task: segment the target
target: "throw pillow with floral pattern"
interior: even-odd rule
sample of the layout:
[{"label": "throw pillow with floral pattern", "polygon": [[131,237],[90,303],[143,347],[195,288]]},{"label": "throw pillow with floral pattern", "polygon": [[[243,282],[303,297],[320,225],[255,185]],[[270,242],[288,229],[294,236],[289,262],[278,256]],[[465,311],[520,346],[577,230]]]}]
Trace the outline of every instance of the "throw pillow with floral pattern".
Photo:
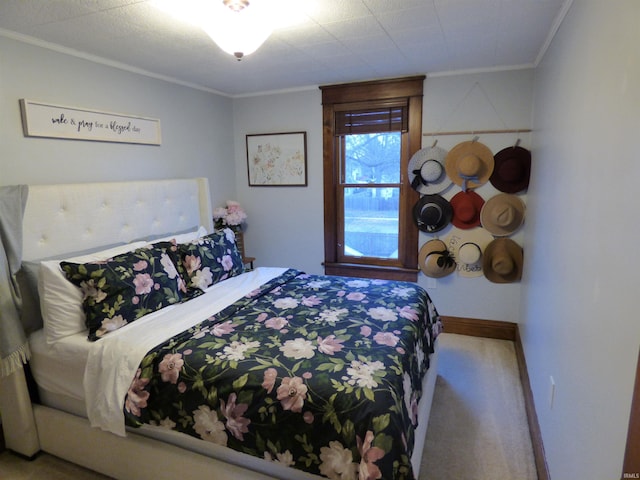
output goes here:
[{"label": "throw pillow with floral pattern", "polygon": [[89,333],[88,338],[93,341],[146,315],[169,305],[179,303],[184,299],[186,292],[186,285],[165,245],[150,245],[103,261],[80,264],[61,261],[61,267],[68,279],[83,291],[83,308]]},{"label": "throw pillow with floral pattern", "polygon": [[188,243],[178,245],[179,256],[184,272],[184,277],[189,289],[197,289],[203,291],[212,285],[226,279],[244,272],[244,265],[236,244],[234,232],[230,229],[226,228]]}]

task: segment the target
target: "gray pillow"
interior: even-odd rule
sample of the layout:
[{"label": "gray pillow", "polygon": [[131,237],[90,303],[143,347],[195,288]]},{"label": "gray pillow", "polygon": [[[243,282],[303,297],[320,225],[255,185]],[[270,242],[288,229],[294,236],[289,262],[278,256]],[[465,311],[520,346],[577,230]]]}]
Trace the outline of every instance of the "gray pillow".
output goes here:
[{"label": "gray pillow", "polygon": [[16,277],[21,298],[22,304],[20,315],[22,324],[26,334],[28,335],[37,330],[43,328],[43,322],[40,307],[38,289],[38,274],[40,261],[27,261],[22,263],[21,268],[17,273]]}]

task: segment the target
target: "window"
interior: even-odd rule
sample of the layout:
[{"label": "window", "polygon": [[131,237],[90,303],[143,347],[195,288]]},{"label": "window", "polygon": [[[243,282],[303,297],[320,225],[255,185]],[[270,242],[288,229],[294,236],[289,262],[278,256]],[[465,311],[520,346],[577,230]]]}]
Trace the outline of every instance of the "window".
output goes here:
[{"label": "window", "polygon": [[325,274],[417,281],[417,253],[418,231],[411,217],[412,207],[420,197],[408,182],[407,169],[409,158],[421,147],[422,95],[424,76],[408,78],[321,87],[323,100],[323,125],[325,220]]}]

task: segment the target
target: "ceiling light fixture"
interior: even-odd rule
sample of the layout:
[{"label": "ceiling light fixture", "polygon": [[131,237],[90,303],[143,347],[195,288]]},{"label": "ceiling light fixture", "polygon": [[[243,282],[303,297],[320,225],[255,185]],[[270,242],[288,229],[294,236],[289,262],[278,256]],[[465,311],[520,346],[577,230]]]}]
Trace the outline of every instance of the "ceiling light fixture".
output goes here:
[{"label": "ceiling light fixture", "polygon": [[151,4],[178,19],[202,28],[215,43],[224,51],[234,56],[239,60],[256,51],[269,37],[274,29],[291,26],[308,20],[307,14],[314,8],[314,0],[151,0]]},{"label": "ceiling light fixture", "polygon": [[236,57],[239,61],[245,56],[255,52],[267,39],[271,35],[273,28],[269,20],[270,16],[264,12],[264,2],[243,0],[222,0],[221,3],[225,8],[219,11],[203,25],[203,29],[222,50]]},{"label": "ceiling light fixture", "polygon": [[249,6],[249,1],[247,0],[223,0],[223,4],[229,8],[234,11],[240,11],[245,8]]}]

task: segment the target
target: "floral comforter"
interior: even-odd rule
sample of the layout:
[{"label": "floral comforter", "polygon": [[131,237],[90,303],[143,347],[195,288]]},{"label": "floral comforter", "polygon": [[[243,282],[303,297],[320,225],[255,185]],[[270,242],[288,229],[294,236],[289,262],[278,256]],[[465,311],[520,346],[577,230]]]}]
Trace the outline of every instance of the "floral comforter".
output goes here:
[{"label": "floral comforter", "polygon": [[127,425],[134,426],[149,424],[163,426],[252,455],[333,479],[414,479],[410,458],[412,453],[422,382],[440,325],[437,313],[426,292],[414,283],[308,275],[295,270],[288,270],[220,312],[150,351],[142,362],[125,400],[124,411]]}]

